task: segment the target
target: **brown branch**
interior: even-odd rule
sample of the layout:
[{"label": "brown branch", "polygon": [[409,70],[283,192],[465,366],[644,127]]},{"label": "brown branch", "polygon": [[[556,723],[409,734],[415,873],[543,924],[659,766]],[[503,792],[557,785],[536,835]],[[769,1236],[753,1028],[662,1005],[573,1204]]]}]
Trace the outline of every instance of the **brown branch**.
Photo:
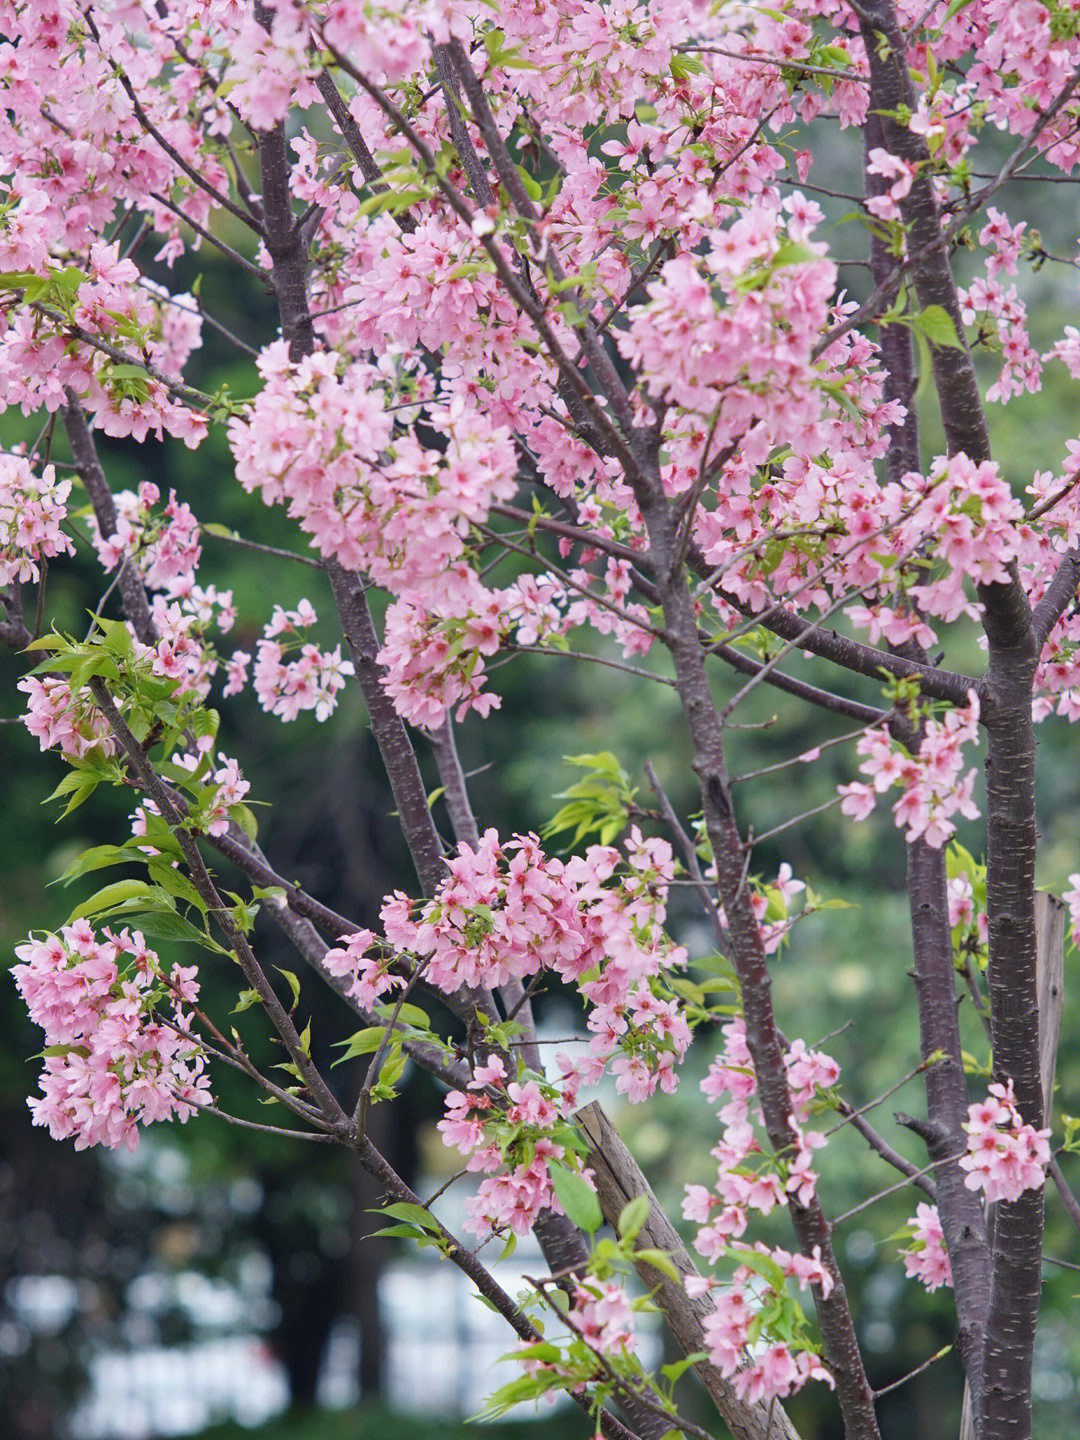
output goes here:
[{"label": "brown branch", "polygon": [[[112,492],[99,459],[93,437],[84,412],[74,392],[70,388],[65,391],[67,403],[63,411],[63,421],[75,461],[76,471],[86,488],[102,539],[107,540],[118,530],[118,516]],[[121,561],[118,581],[125,615],[131,623],[137,637],[143,644],[152,645],[158,637],[151,615],[147,593],[133,561],[126,557]]]},{"label": "brown branch", "polygon": [[924,1169],[919,1168],[892,1147],[889,1143],[864,1117],[859,1111],[851,1109],[847,1102],[841,1101],[837,1109],[880,1157],[924,1191],[932,1202],[936,1203],[937,1195],[936,1187]]},{"label": "brown branch", "polygon": [[88,683],[95,701],[125,755],[130,771],[172,829],[186,861],[193,884],[217,922],[250,987],[256,991],[267,1014],[282,1040],[292,1062],[332,1128],[345,1134],[350,1122],[302,1045],[291,1017],[269,983],[245,936],[236,923],[229,907],[225,904],[207,870],[197,844],[174,805],[167,789],[154,771],[143,749],[118,711],[103,680],[94,676]]},{"label": "brown branch", "polygon": [[932,849],[922,838],[907,846],[907,885],[915,963],[913,974],[919,1019],[921,1052],[924,1062],[940,1055],[939,1063],[927,1065],[925,1080],[927,1111],[932,1126],[924,1136],[930,1158],[939,1164],[936,1176],[938,1207],[953,1272],[958,1324],[958,1344],[976,1413],[981,1413],[983,1380],[982,1361],[983,1327],[990,1295],[991,1259],[983,1207],[978,1194],[968,1189],[956,1159],[964,1150],[969,1095],[962,1057],[951,933],[949,923],[944,849]]},{"label": "brown branch", "polygon": [[1051,582],[1032,614],[1032,622],[1037,648],[1041,651],[1054,627],[1065,613],[1075,597],[1080,580],[1080,549],[1072,548],[1063,557]]},{"label": "brown branch", "polygon": [[146,133],[151,136],[164,152],[182,172],[219,205],[257,234],[261,233],[260,226],[250,213],[217,190],[195,170],[161,133],[153,123],[142,104],[129,78],[121,66],[106,53],[101,45],[100,32],[88,11],[83,11],[83,17],[89,30],[130,101],[136,118]]}]

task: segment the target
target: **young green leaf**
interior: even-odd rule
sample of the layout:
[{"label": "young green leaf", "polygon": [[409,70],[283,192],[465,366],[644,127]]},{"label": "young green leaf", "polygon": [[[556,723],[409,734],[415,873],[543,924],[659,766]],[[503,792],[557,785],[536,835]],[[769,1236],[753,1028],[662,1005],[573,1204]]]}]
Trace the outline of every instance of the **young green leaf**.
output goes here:
[{"label": "young green leaf", "polygon": [[559,1202],[569,1219],[580,1229],[592,1236],[604,1222],[598,1199],[593,1189],[580,1173],[570,1171],[557,1164],[549,1163],[548,1170],[552,1185]]}]

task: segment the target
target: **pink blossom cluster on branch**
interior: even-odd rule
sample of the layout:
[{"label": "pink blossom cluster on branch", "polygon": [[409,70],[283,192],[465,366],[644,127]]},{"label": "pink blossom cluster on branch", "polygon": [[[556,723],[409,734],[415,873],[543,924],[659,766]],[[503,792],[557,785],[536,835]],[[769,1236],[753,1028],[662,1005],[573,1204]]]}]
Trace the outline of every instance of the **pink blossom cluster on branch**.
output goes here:
[{"label": "pink blossom cluster on branch", "polygon": [[[839,1067],[832,1058],[796,1039],[785,1054],[784,1061],[792,1108],[790,1122],[794,1143],[790,1154],[773,1158],[757,1138],[751,1104],[757,1093],[757,1083],[743,1019],[737,1018],[723,1026],[724,1047],[712,1063],[700,1088],[712,1101],[724,1101],[718,1113],[724,1129],[720,1141],[711,1153],[718,1163],[715,1187],[688,1184],[683,1204],[684,1217],[699,1224],[694,1248],[712,1264],[725,1257],[736,1262],[733,1284],[714,1297],[715,1312],[703,1322],[712,1362],[744,1392],[767,1399],[792,1393],[812,1378],[830,1378],[809,1349],[793,1355],[787,1345],[773,1345],[747,1369],[741,1366],[754,1318],[764,1306],[764,1298],[755,1294],[755,1280],[760,1284],[763,1275],[747,1252],[767,1256],[783,1274],[795,1276],[802,1290],[814,1283],[826,1297],[836,1282],[819,1258],[742,1243],[752,1212],[768,1214],[778,1205],[809,1205],[816,1192],[817,1174],[813,1167],[813,1153],[827,1143],[821,1132],[805,1128],[811,1105],[821,1091],[830,1089],[839,1081]],[[705,1287],[711,1291],[717,1282],[709,1279]]]},{"label": "pink blossom cluster on branch", "polygon": [[60,931],[15,947],[20,963],[12,972],[33,1021],[45,1031],[46,1055],[40,1082],[41,1096],[30,1100],[35,1124],[47,1126],[54,1139],[74,1138],[76,1150],[95,1145],[136,1149],[140,1125],[173,1118],[185,1121],[211,1098],[202,1050],[190,1031],[190,1006],[199,999],[195,968],[174,966],[167,973],[139,931],[103,929],[100,939],[86,920],[77,920]]},{"label": "pink blossom cluster on branch", "polygon": [[1050,1158],[1049,1129],[1038,1129],[1024,1122],[1016,1106],[1012,1079],[1003,1083],[991,1083],[986,1100],[972,1104],[964,1128],[967,1133],[967,1154],[960,1159],[960,1167],[966,1171],[965,1184],[969,1189],[984,1191],[987,1203],[1016,1201],[1024,1191],[1042,1188]]},{"label": "pink blossom cluster on branch", "polygon": [[904,1259],[905,1274],[922,1282],[930,1294],[942,1286],[951,1287],[953,1283],[952,1272],[937,1205],[921,1203],[917,1206],[916,1215],[909,1222],[913,1242],[910,1248],[901,1252]]},{"label": "pink blossom cluster on branch", "polygon": [[928,720],[917,752],[913,755],[881,729],[869,730],[857,743],[857,752],[864,757],[859,770],[870,778],[870,783],[858,781],[839,786],[844,813],[861,820],[875,809],[877,795],[899,787],[901,796],[892,806],[896,826],[904,828],[908,843],[922,838],[934,849],[940,849],[956,831],[955,814],[971,819],[979,817],[973,794],[976,773],[973,768],[963,772],[965,744],[978,741],[978,698],[972,693],[968,707],[949,710],[942,721]]},{"label": "pink blossom cluster on branch", "polygon": [[106,754],[113,750],[114,744],[106,723],[94,706],[88,693],[82,688],[74,697],[68,683],[60,676],[46,676],[40,679],[30,676],[18,682],[18,688],[28,696],[26,712],[23,719],[29,733],[35,737],[43,751],[57,746],[64,756],[80,757],[100,745]]},{"label": "pink blossom cluster on branch", "polygon": [[0,585],[40,579],[39,560],[74,553],[74,544],[60,528],[67,515],[71,481],[57,479],[54,466],[46,465],[39,476],[35,476],[29,460],[18,455],[0,455]]},{"label": "pink blossom cluster on branch", "polygon": [[466,1091],[451,1090],[445,1098],[446,1116],[437,1123],[444,1145],[451,1146],[467,1157],[467,1170],[488,1175],[466,1202],[467,1229],[483,1238],[495,1230],[506,1230],[519,1235],[526,1233],[543,1211],[563,1212],[552,1184],[549,1165],[563,1160],[567,1150],[551,1133],[559,1120],[566,1120],[576,1102],[578,1076],[566,1067],[563,1090],[546,1081],[507,1082],[506,1065],[495,1054],[475,1067]]},{"label": "pink blossom cluster on branch", "polygon": [[450,994],[463,986],[493,989],[549,970],[575,985],[588,1003],[589,1056],[578,1062],[577,1070],[587,1084],[597,1084],[610,1060],[619,1091],[635,1103],[645,1099],[659,1086],[670,1091],[677,1087],[676,1069],[690,1044],[691,1032],[676,995],[664,985],[668,975],[686,966],[686,950],[672,943],[664,931],[668,888],[674,872],[671,846],[662,839],[644,838],[634,826],[625,845],[626,857],[611,846],[590,846],[585,856],[563,861],[545,855],[535,835],[515,836],[503,844],[494,829],[487,830],[476,849],[463,844],[447,865],[450,874],[431,901],[418,907],[399,891],[385,901],[381,914],[386,939],[397,949],[415,955],[423,962],[425,981]]}]

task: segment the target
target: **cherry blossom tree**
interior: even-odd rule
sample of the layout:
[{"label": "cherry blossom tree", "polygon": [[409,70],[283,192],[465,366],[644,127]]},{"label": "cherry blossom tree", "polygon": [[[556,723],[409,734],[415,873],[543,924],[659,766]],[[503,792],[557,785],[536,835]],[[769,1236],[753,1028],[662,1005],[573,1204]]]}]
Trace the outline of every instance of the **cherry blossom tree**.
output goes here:
[{"label": "cherry blossom tree", "polygon": [[[37,438],[0,456],[0,637],[25,657],[25,726],[64,766],[55,795],[73,809],[103,784],[132,790],[131,829],[79,856],[64,879],[126,866],[60,927],[18,946],[14,978],[45,1043],[34,1121],[75,1146],[136,1146],[143,1124],[219,1118],[213,1072],[229,1065],[289,1117],[282,1125],[222,1117],[353,1151],[384,1188],[389,1224],[459,1267],[517,1335],[519,1373],[491,1399],[493,1412],[563,1389],[611,1440],[713,1433],[679,1413],[673,1383],[692,1365],[736,1437],[794,1436],[781,1402],[809,1383],[834,1387],[850,1440],[881,1434],[826,1210],[829,1118],[859,1130],[892,1182],[920,1191],[895,1264],[930,1290],[952,1287],[972,1435],[1029,1436],[1046,1175],[1080,1219],[1053,1152],[1037,1005],[1035,727],[1080,716],[1080,440],[1047,472],[1003,474],[989,418],[1059,363],[1080,378],[1080,334],[1069,325],[1046,354],[1031,346],[1017,264],[1050,259],[1032,221],[1080,159],[1080,7],[1065,0],[791,0],[776,8],[721,0],[1,0],[0,406],[40,420]],[[753,776],[730,774],[725,751],[739,705],[764,685],[782,706],[823,711],[853,755],[835,803],[854,826],[887,803],[905,844],[926,1115],[906,1119],[925,1151],[914,1164],[845,1099],[838,1064],[821,1048],[779,1029],[769,967],[798,919],[823,905],[791,871],[758,877],[740,780],[784,784],[786,767],[815,763],[817,746]],[[525,652],[611,667],[677,694],[701,801],[682,817],[660,788],[648,808],[614,755],[577,756],[586,772],[546,834],[499,834],[474,817],[453,726],[499,726],[498,666]],[[330,727],[344,686],[361,689],[416,872],[364,925],[294,885],[260,848],[247,780],[218,742],[219,709],[247,688],[285,724],[307,710]],[[717,1141],[685,1188],[692,1260],[590,1091],[607,1076],[631,1105],[675,1089],[694,1034],[714,1057],[702,1086]],[[215,522],[215,498],[233,482],[287,512],[316,599],[268,607],[254,655],[229,646],[237,608],[201,560],[204,534],[281,553]],[[394,1171],[366,1131],[371,1106],[391,1103],[406,1063],[427,1068],[446,1086],[442,1140],[462,1156],[469,1241],[456,1237]],[[280,324],[251,356],[249,394],[205,394],[184,378],[214,313],[170,278],[201,247],[270,289]],[[44,578],[91,544],[108,587],[85,635],[51,627]],[[232,458],[188,506],[153,481],[159,445],[198,447],[217,429]],[[327,983],[360,1021],[333,1076],[315,1064],[302,990]],[[548,1267],[522,1299],[504,1293],[476,1243],[535,1231]],[[547,1054],[533,1024],[533,997],[559,986],[577,997],[587,1045]],[[198,968],[168,958],[181,941],[242,974],[237,1021],[202,1008]],[[957,1015],[959,971],[986,1015],[994,1070],[988,1086],[966,1073]],[[654,1376],[636,1358],[638,1311],[658,1308],[687,1357]],[[693,887],[716,952],[693,955],[666,926],[674,882]],[[307,963],[304,981],[265,970],[252,927],[260,907]],[[98,456],[100,435],[139,443],[145,479],[117,493]],[[243,1035],[261,1022],[287,1057],[264,1074]],[[419,765],[431,753],[454,834],[441,835]],[[783,1209],[790,1249],[761,1241],[758,1217]],[[944,664],[977,631],[984,655],[971,675]],[[982,824],[985,866],[954,840],[959,820]],[[840,203],[856,221],[835,258],[826,221]],[[919,415],[942,425],[943,454],[924,454]],[[338,628],[333,648],[314,639],[319,610]],[[1006,190],[1032,202],[1021,218],[998,209]],[[843,154],[864,183],[845,196]],[[1080,932],[1080,874],[1067,897]],[[224,889],[225,861],[246,888]]]}]

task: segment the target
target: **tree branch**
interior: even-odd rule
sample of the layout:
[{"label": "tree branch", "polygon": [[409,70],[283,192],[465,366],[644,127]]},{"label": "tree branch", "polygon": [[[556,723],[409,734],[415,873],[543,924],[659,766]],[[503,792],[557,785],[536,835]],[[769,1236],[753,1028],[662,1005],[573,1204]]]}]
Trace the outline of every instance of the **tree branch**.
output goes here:
[{"label": "tree branch", "polygon": [[183,853],[193,884],[217,922],[249,985],[257,992],[264,1009],[285,1045],[290,1058],[332,1129],[340,1133],[342,1126],[348,1127],[348,1119],[302,1044],[291,1017],[269,983],[245,936],[238,927],[229,908],[222,899],[204,864],[197,844],[174,805],[167,789],[154,771],[145,753],[117,709],[103,680],[96,675],[89,680],[89,687],[97,704],[124,753],[131,772],[171,828]]}]

